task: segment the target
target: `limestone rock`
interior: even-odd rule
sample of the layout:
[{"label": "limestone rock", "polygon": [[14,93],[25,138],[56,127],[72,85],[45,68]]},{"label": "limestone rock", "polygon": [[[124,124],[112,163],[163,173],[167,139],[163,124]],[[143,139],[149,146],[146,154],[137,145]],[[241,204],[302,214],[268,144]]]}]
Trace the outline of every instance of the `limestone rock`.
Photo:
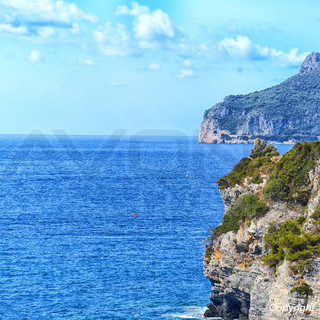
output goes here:
[{"label": "limestone rock", "polygon": [[[320,319],[320,258],[311,259],[311,265],[303,276],[305,282],[312,285],[313,295],[306,298],[290,290],[301,280],[301,275],[294,274],[289,266],[289,262],[285,261],[274,270],[262,263],[261,257],[269,251],[264,242],[264,237],[271,223],[281,224],[288,220],[301,217],[302,207],[289,205],[285,202],[276,201],[268,202],[269,209],[266,215],[258,219],[254,218],[250,223],[245,222],[241,224],[238,231],[230,231],[215,237],[210,245],[212,252],[210,258],[204,258],[204,274],[210,281],[212,286],[211,301],[205,314],[206,317],[221,317],[225,320],[239,319],[260,320],[295,320]],[[320,177],[320,160],[309,174],[310,182],[307,187],[311,189],[313,195],[309,201],[305,215],[305,221],[302,228],[307,232],[316,232],[318,226],[311,217],[319,201],[320,195],[319,187]],[[239,185],[220,190],[225,206],[225,213],[231,209],[238,198],[250,192],[254,194],[259,193],[266,184],[268,177],[264,176],[261,185],[249,184],[247,178]],[[283,312],[283,308],[288,307],[312,307],[311,311],[306,309],[301,312]]]}]

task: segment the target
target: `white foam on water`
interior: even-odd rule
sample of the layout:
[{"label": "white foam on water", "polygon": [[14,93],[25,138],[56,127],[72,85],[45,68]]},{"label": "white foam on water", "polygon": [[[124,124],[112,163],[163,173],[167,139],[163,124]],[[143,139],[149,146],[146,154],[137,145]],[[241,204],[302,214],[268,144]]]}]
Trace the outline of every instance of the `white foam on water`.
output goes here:
[{"label": "white foam on water", "polygon": [[181,313],[173,314],[169,314],[168,316],[173,318],[188,319],[202,319],[200,320],[209,319],[207,320],[211,319],[211,320],[215,319],[217,320],[222,318],[204,318],[204,316],[203,315],[207,308],[205,307],[190,306],[185,308],[185,309],[186,310]]}]

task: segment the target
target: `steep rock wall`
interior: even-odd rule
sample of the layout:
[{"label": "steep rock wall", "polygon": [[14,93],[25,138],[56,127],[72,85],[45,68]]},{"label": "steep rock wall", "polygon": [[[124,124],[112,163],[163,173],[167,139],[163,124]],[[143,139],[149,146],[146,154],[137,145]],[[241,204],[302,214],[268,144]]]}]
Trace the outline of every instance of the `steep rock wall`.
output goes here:
[{"label": "steep rock wall", "polygon": [[[319,231],[319,224],[312,217],[319,203],[320,193],[319,187],[320,177],[320,161],[318,160],[312,170],[308,174],[307,185],[311,195],[306,206],[279,201],[268,201],[268,211],[263,217],[252,219],[251,223],[245,222],[240,224],[239,230],[226,232],[218,236],[213,234],[210,244],[206,246],[207,251],[204,257],[204,275],[210,279],[212,286],[211,301],[205,314],[206,317],[221,317],[225,320],[234,319],[267,320],[287,320],[320,319],[320,260],[316,253],[312,258],[310,265],[304,274],[294,274],[291,269],[291,263],[286,260],[275,268],[271,268],[262,262],[262,257],[270,251],[265,242],[264,238],[271,224],[281,225],[287,221],[304,217],[302,228],[307,232],[314,233]],[[237,199],[247,194],[254,194],[262,196],[262,191],[270,177],[269,175],[264,175],[261,184],[252,184],[247,177],[240,184],[220,189],[225,206],[225,216],[235,206]],[[296,285],[303,282],[310,284],[312,288],[313,294],[308,296],[291,291]],[[285,307],[295,308],[299,311],[294,310],[282,312]],[[280,156],[274,161],[279,161]]]}]

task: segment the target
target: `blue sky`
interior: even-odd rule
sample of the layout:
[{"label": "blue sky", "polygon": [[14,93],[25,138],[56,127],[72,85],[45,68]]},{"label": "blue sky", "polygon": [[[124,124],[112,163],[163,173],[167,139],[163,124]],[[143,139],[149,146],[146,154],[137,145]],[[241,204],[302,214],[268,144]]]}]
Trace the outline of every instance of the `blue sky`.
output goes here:
[{"label": "blue sky", "polygon": [[50,134],[55,130],[63,130],[69,134],[111,134],[118,130],[125,130],[127,134],[174,134],[196,135],[205,109],[220,101],[228,94],[243,94],[273,85],[296,73],[305,56],[310,52],[320,50],[318,36],[320,29],[320,3],[316,1],[269,1],[160,0],[156,1],[94,0],[63,1],[45,0],[0,0],[0,55],[1,71],[0,84],[1,104],[0,133],[18,133],[27,134],[35,130]]}]

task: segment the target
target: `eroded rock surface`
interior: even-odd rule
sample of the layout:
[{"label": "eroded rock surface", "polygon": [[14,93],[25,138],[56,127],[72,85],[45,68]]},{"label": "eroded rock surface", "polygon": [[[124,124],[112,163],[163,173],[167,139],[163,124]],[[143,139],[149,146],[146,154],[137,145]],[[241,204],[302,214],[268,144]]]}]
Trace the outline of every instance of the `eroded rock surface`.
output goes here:
[{"label": "eroded rock surface", "polygon": [[[205,314],[206,317],[221,317],[225,320],[238,319],[263,320],[289,320],[320,319],[320,260],[317,253],[312,257],[310,265],[303,275],[292,273],[290,261],[284,261],[274,269],[262,262],[261,258],[269,252],[264,238],[271,224],[281,225],[287,221],[304,217],[301,228],[311,234],[319,233],[319,224],[312,217],[319,204],[320,160],[308,174],[305,188],[309,190],[311,195],[306,206],[289,204],[284,201],[268,201],[268,212],[262,217],[253,219],[250,223],[244,222],[240,224],[240,228],[236,231],[230,231],[214,237],[211,243],[207,247],[207,253],[204,257],[204,275],[209,278],[212,285],[211,301]],[[270,177],[265,175],[261,184],[250,184],[247,177],[239,184],[221,189],[221,193],[225,206],[225,215],[229,212],[239,198],[249,193],[263,197],[262,190]],[[306,295],[291,291],[296,285],[303,282],[309,283],[314,294]],[[307,309],[301,312],[292,311],[284,312],[278,308],[287,306]],[[312,311],[306,308],[312,306]]]}]

